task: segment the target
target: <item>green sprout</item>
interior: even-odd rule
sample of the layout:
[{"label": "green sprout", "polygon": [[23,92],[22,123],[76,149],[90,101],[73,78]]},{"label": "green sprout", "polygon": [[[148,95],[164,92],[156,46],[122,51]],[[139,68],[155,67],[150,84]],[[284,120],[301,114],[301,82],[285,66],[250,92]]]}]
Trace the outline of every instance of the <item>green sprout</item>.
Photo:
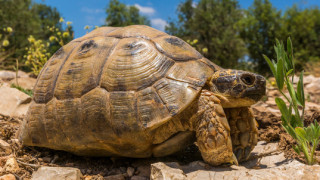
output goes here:
[{"label": "green sprout", "polygon": [[[289,134],[296,140],[297,144],[293,148],[299,155],[303,153],[306,160],[309,165],[315,164],[314,152],[320,141],[320,126],[316,120],[307,127],[304,127],[305,93],[304,95],[303,78],[303,71],[301,72],[297,86],[295,89],[293,84],[295,71],[294,61],[293,54],[293,48],[292,43],[290,38],[288,38],[287,43],[287,51],[285,51],[283,43],[277,40],[274,48],[276,53],[277,61],[271,60],[266,56],[264,54],[263,56],[267,62],[276,80],[276,84],[279,91],[285,99],[286,103],[282,98],[277,97],[275,100],[278,107],[282,115],[281,118],[283,127],[286,131]],[[282,91],[285,89],[285,86],[289,93],[289,97]]]}]

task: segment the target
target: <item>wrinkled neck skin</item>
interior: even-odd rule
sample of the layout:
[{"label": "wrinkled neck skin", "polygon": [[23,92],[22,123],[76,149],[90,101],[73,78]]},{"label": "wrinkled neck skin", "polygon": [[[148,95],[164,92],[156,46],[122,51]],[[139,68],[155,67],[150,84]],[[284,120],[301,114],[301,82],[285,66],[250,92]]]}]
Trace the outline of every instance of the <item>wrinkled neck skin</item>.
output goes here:
[{"label": "wrinkled neck skin", "polygon": [[216,97],[220,99],[223,108],[230,108],[245,107],[250,106],[254,104],[260,100],[263,95],[265,95],[266,89],[266,82],[264,77],[260,75],[249,72],[237,70],[226,69],[222,69],[215,72],[211,78],[209,82],[210,91],[212,91],[216,96]]}]

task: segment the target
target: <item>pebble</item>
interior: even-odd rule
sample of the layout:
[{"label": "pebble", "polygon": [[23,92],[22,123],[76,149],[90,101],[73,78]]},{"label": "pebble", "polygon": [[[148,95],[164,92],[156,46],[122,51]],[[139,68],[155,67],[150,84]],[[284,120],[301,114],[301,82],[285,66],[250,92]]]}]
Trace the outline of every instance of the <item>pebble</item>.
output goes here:
[{"label": "pebble", "polygon": [[119,175],[115,175],[104,177],[104,180],[125,180],[125,178],[123,174],[117,174]]},{"label": "pebble", "polygon": [[43,160],[44,162],[49,163],[51,162],[52,158],[50,157],[44,157]]},{"label": "pebble", "polygon": [[16,180],[15,176],[11,174],[5,174],[7,175],[0,176],[0,180]]},{"label": "pebble", "polygon": [[134,176],[130,178],[132,179],[130,180],[148,180],[148,178],[147,177],[139,176]]},{"label": "pebble", "polygon": [[82,177],[82,175],[79,169],[75,168],[65,167],[51,167],[41,166],[37,171],[33,172],[32,176],[32,180],[80,180]]},{"label": "pebble", "polygon": [[134,175],[135,169],[132,167],[128,167],[127,169],[127,173],[129,177],[132,177]]},{"label": "pebble", "polygon": [[123,173],[124,173],[128,170],[124,167],[120,167],[120,171]]},{"label": "pebble", "polygon": [[0,152],[4,152],[6,154],[10,154],[12,152],[11,147],[7,142],[1,139],[0,140]]},{"label": "pebble", "polygon": [[5,167],[4,165],[4,170],[8,172],[15,173],[19,171],[20,169],[18,164],[15,158],[13,157],[9,158],[6,162]]}]

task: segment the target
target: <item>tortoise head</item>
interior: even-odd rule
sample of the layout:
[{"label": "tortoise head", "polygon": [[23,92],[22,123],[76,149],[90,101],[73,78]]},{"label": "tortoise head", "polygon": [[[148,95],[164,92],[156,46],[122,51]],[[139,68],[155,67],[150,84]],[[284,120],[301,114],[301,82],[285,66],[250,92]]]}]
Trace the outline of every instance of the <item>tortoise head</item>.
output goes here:
[{"label": "tortoise head", "polygon": [[237,70],[223,69],[215,72],[211,78],[210,83],[210,90],[215,93],[220,100],[223,107],[226,108],[242,107],[246,106],[250,106],[260,100],[262,96],[266,94],[266,81],[264,77],[260,75],[249,72]]}]

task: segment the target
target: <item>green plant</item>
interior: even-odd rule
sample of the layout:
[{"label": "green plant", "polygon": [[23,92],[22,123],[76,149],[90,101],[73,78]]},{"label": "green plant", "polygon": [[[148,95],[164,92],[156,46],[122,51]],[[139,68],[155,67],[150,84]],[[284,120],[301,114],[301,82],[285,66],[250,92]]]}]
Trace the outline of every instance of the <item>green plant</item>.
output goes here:
[{"label": "green plant", "polygon": [[33,91],[29,89],[24,89],[24,88],[20,86],[15,84],[11,84],[11,88],[15,88],[22,92],[23,92],[28,95],[32,97],[33,95]]},{"label": "green plant", "polygon": [[[26,49],[27,52],[24,56],[25,60],[25,64],[30,67],[33,73],[33,74],[37,76],[40,72],[45,63],[48,61],[51,56],[52,53],[49,52],[50,47],[55,46],[61,47],[68,43],[70,41],[70,37],[73,38],[71,27],[71,22],[67,21],[69,22],[66,22],[67,27],[65,31],[62,31],[58,28],[54,26],[50,27],[48,25],[47,29],[51,32],[52,36],[50,36],[48,40],[38,40],[33,37],[35,36],[30,35],[28,39],[29,45]],[[64,18],[60,18],[59,22],[62,23],[64,22]]]},{"label": "green plant", "polygon": [[11,55],[11,53],[8,53],[8,49],[7,48],[10,44],[9,38],[12,34],[13,33],[13,29],[11,27],[7,27],[2,29],[3,33],[0,32],[0,62],[7,58],[7,57]]},{"label": "green plant", "polygon": [[[288,38],[287,43],[287,51],[285,51],[284,45],[277,40],[274,48],[276,53],[277,61],[271,60],[266,56],[264,54],[263,56],[267,62],[275,78],[278,89],[285,99],[286,99],[287,103],[281,98],[277,97],[275,100],[278,107],[282,115],[281,118],[283,127],[286,131],[289,134],[296,140],[297,144],[293,147],[296,152],[300,155],[302,151],[308,164],[311,165],[315,163],[314,152],[320,141],[320,127],[317,121],[316,121],[309,126],[304,128],[305,93],[304,95],[303,78],[303,70],[301,73],[296,87],[295,89],[293,83],[294,79],[295,69],[293,54],[293,50],[292,43],[290,38]],[[289,93],[289,96],[284,93],[285,86]]]},{"label": "green plant", "polygon": [[49,43],[45,43],[41,40],[36,40],[32,35],[28,37],[29,47],[25,50],[27,50],[27,55],[24,56],[26,59],[25,65],[30,66],[33,73],[33,74],[37,76],[44,65],[50,57],[51,54],[48,52],[47,51],[50,45]]}]

